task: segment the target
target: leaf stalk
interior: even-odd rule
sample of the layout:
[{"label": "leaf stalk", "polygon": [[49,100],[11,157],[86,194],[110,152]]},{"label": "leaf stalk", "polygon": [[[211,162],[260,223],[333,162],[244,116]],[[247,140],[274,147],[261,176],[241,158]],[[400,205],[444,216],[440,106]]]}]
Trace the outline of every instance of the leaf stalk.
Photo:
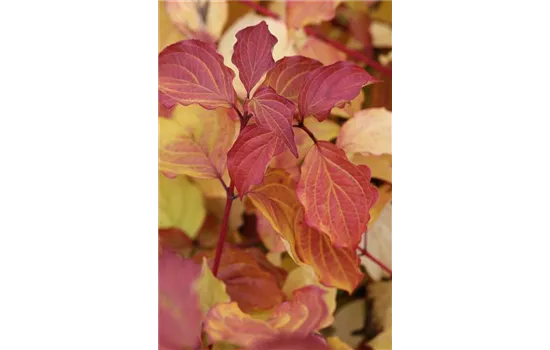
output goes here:
[{"label": "leaf stalk", "polygon": [[361,252],[361,255],[365,256],[381,267],[383,270],[390,274],[390,277],[392,274],[392,270],[390,269],[383,263],[379,260],[373,256],[365,249],[361,247],[356,248]]}]

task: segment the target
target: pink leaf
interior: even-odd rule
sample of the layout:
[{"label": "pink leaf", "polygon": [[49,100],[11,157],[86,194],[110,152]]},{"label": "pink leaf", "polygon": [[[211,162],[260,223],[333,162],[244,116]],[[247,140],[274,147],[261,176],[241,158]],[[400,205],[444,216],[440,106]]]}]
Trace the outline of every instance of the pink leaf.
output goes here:
[{"label": "pink leaf", "polygon": [[295,156],[299,157],[294,139],[294,134],[292,126],[292,119],[296,106],[290,101],[279,95],[270,87],[262,87],[255,92],[252,99],[245,102],[245,109],[251,111],[255,117],[258,125],[273,131],[286,145]]},{"label": "pink leaf", "polygon": [[199,276],[201,268],[192,261],[183,259],[179,256],[168,251],[164,251],[159,257],[159,308],[158,312],[159,322],[159,349],[175,350],[188,347],[193,348],[200,344],[202,314],[200,309],[198,296],[193,288],[193,284]]},{"label": "pink leaf", "polygon": [[183,105],[188,105],[196,103],[207,109],[215,109],[219,107],[232,107],[236,101],[236,94],[233,88],[232,82],[235,76],[232,70],[223,64],[223,57],[217,53],[214,46],[197,40],[184,40],[166,47],[159,55],[159,98],[164,106],[168,108],[172,106],[177,102]]},{"label": "pink leaf", "polygon": [[234,182],[241,199],[248,191],[250,186],[258,184],[263,180],[265,170],[270,160],[276,155],[282,153],[285,149],[283,141],[274,134],[270,129],[265,128],[252,124],[245,127],[233,145],[228,154],[228,167],[229,173]]},{"label": "pink leaf", "polygon": [[275,64],[272,54],[273,48],[278,41],[276,37],[270,33],[266,22],[263,21],[256,25],[248,27],[241,30],[236,34],[237,41],[234,47],[232,61],[239,70],[239,76],[246,89],[248,94],[258,82],[265,72],[271,69]]},{"label": "pink leaf", "polygon": [[298,97],[307,76],[311,71],[322,66],[322,63],[313,59],[301,56],[289,56],[277,61],[274,68],[268,72],[262,86],[269,86],[273,88],[276,93],[288,99],[297,104],[298,102]]},{"label": "pink leaf", "polygon": [[363,86],[376,82],[378,81],[362,68],[350,62],[346,62],[340,61],[328,66],[320,67],[314,70],[308,75],[298,98],[298,105],[302,118],[312,115],[320,121],[324,121],[329,115],[333,107],[342,107],[345,103],[350,101],[358,95]]}]

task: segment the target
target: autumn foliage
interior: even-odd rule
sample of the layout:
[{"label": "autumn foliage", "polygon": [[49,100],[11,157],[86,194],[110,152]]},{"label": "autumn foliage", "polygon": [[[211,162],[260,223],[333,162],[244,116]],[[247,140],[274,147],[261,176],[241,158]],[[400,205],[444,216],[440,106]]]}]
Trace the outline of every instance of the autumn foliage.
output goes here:
[{"label": "autumn foliage", "polygon": [[[326,339],[318,332],[333,322],[336,291],[340,289],[352,294],[365,276],[360,268],[362,244],[374,210],[381,210],[379,198],[385,198],[371,181],[378,164],[356,159],[391,154],[391,113],[384,109],[362,109],[365,91],[381,81],[355,62],[347,61],[339,50],[314,59],[315,52],[329,52],[317,42],[309,41],[304,47],[309,56],[294,54],[273,56],[280,39],[270,31],[279,25],[271,18],[261,18],[235,32],[231,55],[221,54],[216,45],[222,32],[212,25],[211,11],[224,12],[225,2],[212,2],[206,16],[200,14],[200,1],[193,9],[189,3],[167,2],[163,8],[184,38],[162,48],[158,61],[159,143],[159,349],[206,349],[211,345],[240,349],[344,349],[345,344],[337,339]],[[281,24],[290,31],[333,19],[339,2],[325,1],[312,11],[310,2],[289,2],[282,13],[286,18]],[[249,225],[260,245],[248,244],[252,238],[244,233]],[[198,11],[200,15],[192,20],[182,15],[186,11]],[[339,116],[344,122],[342,127],[331,115]],[[376,164],[374,171],[366,164]]]}]

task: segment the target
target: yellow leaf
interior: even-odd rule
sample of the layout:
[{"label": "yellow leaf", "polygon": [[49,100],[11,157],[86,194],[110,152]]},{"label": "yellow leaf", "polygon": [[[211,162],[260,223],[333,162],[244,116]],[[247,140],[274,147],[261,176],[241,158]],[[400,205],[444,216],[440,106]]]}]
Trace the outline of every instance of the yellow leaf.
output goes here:
[{"label": "yellow leaf", "polygon": [[[280,267],[287,271],[288,272],[290,272],[300,266],[296,261],[295,257],[294,259],[290,254],[284,254],[281,259],[281,263]],[[291,248],[287,248],[288,251]]]},{"label": "yellow leaf", "polygon": [[392,1],[379,1],[379,3],[374,7],[369,9],[369,11],[370,15],[373,20],[378,20],[391,23],[392,21]]},{"label": "yellow leaf", "polygon": [[227,109],[221,108],[214,110],[207,110],[197,105],[184,106],[178,105],[174,110],[171,119],[163,118],[158,118],[159,124],[159,170],[166,172],[206,179],[214,179],[225,173],[227,162],[227,154],[238,134],[239,127],[237,121],[232,119]]},{"label": "yellow leaf", "polygon": [[[238,71],[232,60],[233,48],[236,41],[235,33],[247,27],[256,25],[264,20],[268,26],[270,33],[276,37],[278,41],[273,48],[273,58],[276,61],[285,56],[295,55],[295,51],[289,37],[286,25],[281,21],[268,17],[257,15],[256,13],[250,12],[240,18],[231,25],[224,33],[220,39],[218,46],[218,52],[224,56],[224,64],[235,72],[237,77],[233,81],[233,85],[239,97],[243,100],[246,96],[246,90],[238,77]],[[256,86],[259,86],[263,81],[263,77]]]},{"label": "yellow leaf", "polygon": [[357,335],[351,334],[350,330],[359,329],[364,327],[365,313],[365,299],[356,299],[341,306],[335,316],[335,321],[333,325],[334,331],[333,335],[338,336],[341,340],[355,348],[359,345],[363,337]]},{"label": "yellow leaf", "polygon": [[376,21],[372,21],[370,28],[370,31],[372,39],[372,45],[375,47],[392,47],[392,30],[391,25],[384,22]]},{"label": "yellow leaf", "polygon": [[178,41],[185,39],[184,35],[178,30],[170,20],[165,10],[165,1],[158,1],[158,48],[159,52],[169,45]]},{"label": "yellow leaf", "polygon": [[336,107],[331,110],[331,114],[343,118],[347,119],[352,117],[355,113],[361,110],[365,99],[364,93],[361,89],[361,92],[350,102],[345,104],[345,106],[341,108]]},{"label": "yellow leaf", "polygon": [[208,266],[207,259],[203,258],[201,273],[195,285],[195,289],[200,299],[200,308],[204,316],[211,308],[218,303],[230,302],[230,298],[226,291],[226,287],[224,283],[215,277]]},{"label": "yellow leaf", "polygon": [[392,348],[392,330],[390,327],[389,329],[384,331],[376,336],[369,344],[372,349],[375,350],[391,350]]},{"label": "yellow leaf", "polygon": [[343,342],[340,338],[336,336],[331,336],[333,337],[328,337],[327,340],[329,347],[332,350],[352,350],[354,349],[347,344]]},{"label": "yellow leaf", "polygon": [[213,344],[212,350],[238,350],[238,347],[234,345],[226,343],[220,342],[215,342],[217,343]]},{"label": "yellow leaf", "polygon": [[357,153],[352,156],[351,162],[357,165],[367,165],[371,170],[371,174],[372,178],[376,178],[391,183],[392,181],[392,155],[388,155],[386,154],[378,156],[365,156],[361,154]]},{"label": "yellow leaf", "polygon": [[159,173],[159,228],[168,228],[175,227],[184,231],[190,238],[194,239],[197,235],[206,215],[203,198],[199,189],[184,176],[179,176],[174,179],[170,179]]},{"label": "yellow leaf", "polygon": [[326,120],[320,123],[316,118],[311,116],[304,119],[304,123],[306,127],[311,130],[318,140],[325,141],[330,141],[334,139],[338,136],[340,129],[340,125],[335,122],[331,120]]},{"label": "yellow leaf", "polygon": [[338,137],[337,146],[349,154],[360,153],[364,155],[372,155],[391,154],[391,149],[392,143],[391,139],[392,113],[384,108],[372,108],[363,110],[358,112],[342,126]]},{"label": "yellow leaf", "polygon": [[282,289],[283,292],[289,300],[292,296],[293,291],[309,285],[314,285],[321,288],[327,292],[323,295],[323,299],[326,304],[330,316],[322,326],[322,328],[326,327],[332,324],[334,320],[332,316],[336,308],[336,302],[337,288],[330,288],[325,286],[320,283],[314,271],[310,266],[303,265],[294,269],[288,274]]},{"label": "yellow leaf", "polygon": [[373,307],[373,320],[383,331],[392,327],[392,281],[379,281],[381,282],[370,283],[368,286],[368,296],[373,299],[372,309]]},{"label": "yellow leaf", "polygon": [[278,252],[267,252],[266,254],[266,258],[269,262],[275,266],[280,267],[282,267],[282,254],[284,253]]},{"label": "yellow leaf", "polygon": [[283,21],[285,20],[286,12],[286,2],[284,1],[270,1],[268,5],[268,8],[273,12],[274,12],[279,15],[280,19]]},{"label": "yellow leaf", "polygon": [[367,1],[361,1],[353,0],[351,1],[344,1],[345,5],[351,10],[355,12],[365,12],[365,13],[369,12],[369,2]]},{"label": "yellow leaf", "polygon": [[179,30],[190,38],[194,37],[193,33],[202,32],[208,33],[214,39],[219,38],[226,23],[228,18],[228,5],[226,1],[216,0],[214,1],[210,0],[186,1],[180,0],[178,1],[165,1],[165,11],[172,22]]}]

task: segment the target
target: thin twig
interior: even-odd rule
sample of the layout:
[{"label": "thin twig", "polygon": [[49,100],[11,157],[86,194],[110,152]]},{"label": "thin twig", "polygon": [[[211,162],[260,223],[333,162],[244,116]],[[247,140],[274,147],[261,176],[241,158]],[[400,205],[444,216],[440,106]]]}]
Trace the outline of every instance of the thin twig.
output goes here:
[{"label": "thin twig", "polygon": [[328,44],[345,53],[349,56],[364,63],[380,72],[385,75],[391,77],[392,73],[391,68],[384,66],[375,60],[370,58],[359,51],[350,49],[344,45],[337,41],[326,36],[321,32],[315,28],[310,26],[304,28],[305,33],[318,39],[323,41]]},{"label": "thin twig", "polygon": [[390,276],[392,275],[392,271],[383,263],[379,260],[373,256],[366,250],[361,247],[356,248],[361,251],[361,254],[365,256],[381,267],[383,270],[390,274]]},{"label": "thin twig", "polygon": [[307,128],[303,123],[304,122],[300,122],[300,123],[296,125],[291,125],[294,127],[299,128],[305,131],[308,135],[313,141],[315,143],[319,142],[318,141],[312,131]]},{"label": "thin twig", "polygon": [[[313,36],[322,41],[347,54],[347,55],[368,65],[386,75],[392,77],[391,68],[384,66],[375,60],[370,58],[359,51],[350,49],[337,41],[328,37],[318,30],[310,26],[305,26],[304,30],[307,35]],[[240,3],[249,6],[261,14],[276,19],[280,19],[280,16],[276,13],[252,1],[241,0]]]},{"label": "thin twig", "polygon": [[229,191],[229,187],[228,186],[225,182],[221,176],[218,176],[218,178],[220,182],[224,188],[227,193]]},{"label": "thin twig", "polygon": [[233,104],[232,107],[238,114],[241,121],[245,120],[244,119],[244,117],[240,110],[238,109],[236,105]]}]

